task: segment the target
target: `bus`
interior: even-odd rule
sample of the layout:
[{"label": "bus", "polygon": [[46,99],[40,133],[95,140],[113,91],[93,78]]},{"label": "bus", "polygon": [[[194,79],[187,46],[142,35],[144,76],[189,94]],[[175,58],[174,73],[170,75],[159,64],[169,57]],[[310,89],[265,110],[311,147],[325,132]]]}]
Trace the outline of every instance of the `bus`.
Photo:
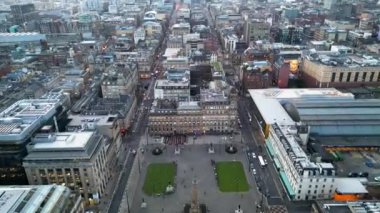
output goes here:
[{"label": "bus", "polygon": [[260,164],[262,168],[266,166],[266,164],[262,156],[258,156],[258,159]]}]

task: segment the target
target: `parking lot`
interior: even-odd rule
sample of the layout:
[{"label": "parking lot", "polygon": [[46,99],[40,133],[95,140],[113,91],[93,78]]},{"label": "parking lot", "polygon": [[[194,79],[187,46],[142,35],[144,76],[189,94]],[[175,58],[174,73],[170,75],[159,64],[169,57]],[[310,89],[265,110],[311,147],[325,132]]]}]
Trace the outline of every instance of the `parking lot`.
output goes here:
[{"label": "parking lot", "polygon": [[337,166],[338,171],[337,171],[339,176],[347,176],[350,174],[357,173],[353,175],[356,176],[356,174],[363,173],[368,173],[368,178],[369,182],[373,181],[374,176],[375,177],[380,176],[380,168],[370,167],[369,168],[366,164],[367,158],[373,158],[375,161],[380,162],[380,154],[376,152],[367,152],[361,151],[363,152],[340,152],[342,156],[343,160],[342,161],[338,161],[335,163]]}]

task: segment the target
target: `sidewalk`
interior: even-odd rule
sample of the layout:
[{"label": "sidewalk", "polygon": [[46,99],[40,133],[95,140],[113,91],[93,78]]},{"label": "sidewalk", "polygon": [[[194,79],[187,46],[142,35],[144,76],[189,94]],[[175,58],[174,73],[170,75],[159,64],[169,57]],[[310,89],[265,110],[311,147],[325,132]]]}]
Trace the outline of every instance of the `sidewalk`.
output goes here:
[{"label": "sidewalk", "polygon": [[130,153],[127,149],[123,151],[127,152],[122,158],[120,162],[118,162],[117,168],[113,168],[112,172],[112,176],[106,187],[104,195],[100,200],[100,202],[98,205],[99,212],[108,212],[109,209],[111,204],[111,201],[116,191],[117,185],[119,184],[121,176],[122,176],[122,168],[125,168],[126,163]]}]

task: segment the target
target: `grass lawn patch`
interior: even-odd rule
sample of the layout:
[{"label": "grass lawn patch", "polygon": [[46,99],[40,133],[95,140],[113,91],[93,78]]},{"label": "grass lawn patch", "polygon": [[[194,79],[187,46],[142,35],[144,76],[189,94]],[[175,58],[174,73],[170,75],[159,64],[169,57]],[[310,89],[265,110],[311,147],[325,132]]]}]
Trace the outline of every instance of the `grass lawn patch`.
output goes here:
[{"label": "grass lawn patch", "polygon": [[153,195],[160,194],[164,193],[169,183],[173,186],[174,186],[174,181],[176,173],[176,165],[173,163],[153,163],[155,164],[150,164],[147,169],[147,172],[143,188],[144,193],[148,195]]},{"label": "grass lawn patch", "polygon": [[243,166],[241,162],[230,161],[226,161],[224,162],[217,162],[216,165],[217,180],[219,189],[222,192],[245,192],[249,190],[249,186],[245,175]]}]

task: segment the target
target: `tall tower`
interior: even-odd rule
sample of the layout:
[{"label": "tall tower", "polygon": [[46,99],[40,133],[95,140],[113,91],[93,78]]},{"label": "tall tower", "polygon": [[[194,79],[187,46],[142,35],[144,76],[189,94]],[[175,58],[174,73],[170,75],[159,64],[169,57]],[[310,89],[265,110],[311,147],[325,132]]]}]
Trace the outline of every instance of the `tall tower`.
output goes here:
[{"label": "tall tower", "polygon": [[191,204],[190,213],[199,213],[201,212],[200,209],[198,201],[197,188],[197,183],[195,179],[193,180],[192,189],[192,199]]}]

